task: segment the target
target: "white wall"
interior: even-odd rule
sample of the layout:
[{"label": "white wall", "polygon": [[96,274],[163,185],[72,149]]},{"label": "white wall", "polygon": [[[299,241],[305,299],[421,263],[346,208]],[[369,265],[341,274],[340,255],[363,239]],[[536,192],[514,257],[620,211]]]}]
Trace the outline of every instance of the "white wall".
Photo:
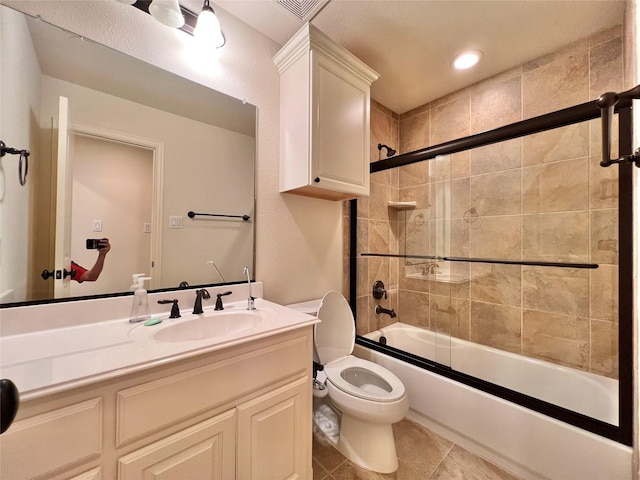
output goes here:
[{"label": "white wall", "polygon": [[[33,48],[22,48],[31,45],[26,23],[12,12],[0,13],[0,41],[1,55],[0,97],[2,104],[0,123],[1,140],[10,148],[34,150],[39,112],[39,84],[40,72]],[[28,289],[26,273],[31,260],[28,255],[30,238],[29,233],[29,223],[24,219],[31,219],[32,213],[29,209],[30,199],[34,185],[34,167],[30,165],[30,175],[25,186],[20,186],[18,179],[18,156],[8,154],[0,160],[0,294],[2,302],[13,301],[13,298],[24,298]],[[38,151],[31,151],[31,159],[37,157]],[[14,28],[5,28],[5,24],[13,24]],[[5,291],[10,287],[15,291],[11,293]],[[16,278],[22,279],[19,283],[14,282]]]},{"label": "white wall", "polygon": [[[47,20],[165,69],[258,106],[258,137],[256,235],[256,278],[264,282],[265,297],[279,303],[288,303],[321,296],[328,290],[342,288],[342,205],[338,203],[278,193],[279,117],[279,78],[271,58],[281,47],[216,6],[216,11],[223,26],[227,42],[218,52],[219,72],[218,76],[207,76],[188,66],[183,56],[184,42],[188,40],[183,32],[169,30],[138,10],[114,1],[9,1],[2,2],[33,15],[40,15]],[[200,2],[194,0],[183,3],[197,12]]]}]

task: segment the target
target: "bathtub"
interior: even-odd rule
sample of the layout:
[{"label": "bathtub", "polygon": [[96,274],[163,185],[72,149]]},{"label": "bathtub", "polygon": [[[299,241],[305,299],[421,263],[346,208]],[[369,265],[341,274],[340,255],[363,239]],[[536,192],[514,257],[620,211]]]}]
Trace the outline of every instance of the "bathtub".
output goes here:
[{"label": "bathtub", "polygon": [[[376,351],[357,345],[355,354],[380,364],[391,371],[403,381],[409,396],[411,408],[409,418],[439,433],[453,441],[526,479],[631,480],[632,449],[628,447],[528,409]],[[451,366],[456,370],[611,423],[617,424],[617,381],[610,379],[453,338],[444,338],[424,329],[401,323],[396,323],[364,336],[377,342],[383,335],[388,345]]]}]

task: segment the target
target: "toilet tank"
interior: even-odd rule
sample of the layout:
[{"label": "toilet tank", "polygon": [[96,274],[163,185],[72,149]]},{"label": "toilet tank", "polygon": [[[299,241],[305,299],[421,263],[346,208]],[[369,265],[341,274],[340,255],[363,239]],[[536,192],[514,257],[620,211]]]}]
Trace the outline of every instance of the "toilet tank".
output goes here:
[{"label": "toilet tank", "polygon": [[286,307],[314,316],[318,316],[317,315],[322,299],[317,299],[286,305]]},{"label": "toilet tank", "polygon": [[[300,312],[316,317],[321,303],[323,299],[315,299],[311,300],[302,302],[286,305],[286,307],[291,308]],[[319,360],[314,341],[313,350],[313,361],[319,364]]]}]

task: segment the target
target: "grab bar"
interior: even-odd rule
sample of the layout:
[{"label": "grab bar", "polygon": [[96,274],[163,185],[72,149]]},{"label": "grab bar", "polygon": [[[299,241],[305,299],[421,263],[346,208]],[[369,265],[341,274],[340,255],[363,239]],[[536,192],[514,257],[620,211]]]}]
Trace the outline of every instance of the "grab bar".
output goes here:
[{"label": "grab bar", "polygon": [[251,217],[248,215],[232,215],[218,214],[202,213],[198,213],[191,211],[190,210],[187,214],[189,218],[193,218],[196,216],[206,216],[217,217],[236,218],[240,218],[244,221],[248,221]]}]

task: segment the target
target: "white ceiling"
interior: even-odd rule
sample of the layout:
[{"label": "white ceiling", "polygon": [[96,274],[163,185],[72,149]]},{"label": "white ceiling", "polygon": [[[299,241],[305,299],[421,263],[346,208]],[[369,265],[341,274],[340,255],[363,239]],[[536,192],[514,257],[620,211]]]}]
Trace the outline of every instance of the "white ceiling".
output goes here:
[{"label": "white ceiling", "polygon": [[[624,0],[445,0],[331,0],[310,20],[314,25],[382,75],[372,86],[372,98],[399,114],[513,67],[551,52],[575,40],[623,22],[625,4]],[[273,0],[212,0],[213,7],[223,9],[280,44],[284,44],[305,23]],[[484,52],[482,62],[470,71],[454,71],[448,66],[455,55],[467,49],[478,49]],[[186,5],[196,11],[201,0],[184,0]],[[305,3],[314,0],[287,0],[291,2]]]}]

